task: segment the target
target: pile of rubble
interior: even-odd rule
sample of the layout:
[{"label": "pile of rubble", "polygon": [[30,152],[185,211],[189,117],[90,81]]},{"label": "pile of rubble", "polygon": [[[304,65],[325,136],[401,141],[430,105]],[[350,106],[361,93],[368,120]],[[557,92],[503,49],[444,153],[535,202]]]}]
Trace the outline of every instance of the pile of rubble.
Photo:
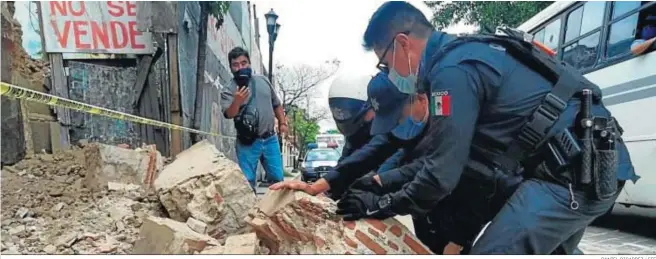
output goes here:
[{"label": "pile of rubble", "polygon": [[134,150],[98,144],[87,145],[84,149],[55,155],[42,155],[22,162],[11,168],[2,169],[2,253],[94,254],[99,253],[122,254],[130,253],[141,254],[430,254],[429,250],[418,241],[407,228],[394,219],[345,222],[335,212],[336,204],[328,198],[289,191],[271,191],[259,201],[236,163],[225,157],[209,142],[203,141],[179,154],[172,163],[165,165],[164,159],[151,146]]}]

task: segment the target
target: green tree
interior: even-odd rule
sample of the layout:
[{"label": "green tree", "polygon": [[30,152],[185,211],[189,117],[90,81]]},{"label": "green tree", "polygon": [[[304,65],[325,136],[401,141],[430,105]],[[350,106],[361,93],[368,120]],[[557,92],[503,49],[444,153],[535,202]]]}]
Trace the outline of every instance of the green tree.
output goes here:
[{"label": "green tree", "polygon": [[504,25],[512,27],[516,27],[547,7],[553,3],[549,1],[509,1],[505,2],[489,1],[455,1],[449,2],[438,1],[434,2],[425,2],[427,6],[431,8],[433,12],[433,18],[432,22],[439,30],[461,22],[472,25],[476,25],[493,29],[499,26]]},{"label": "green tree", "polygon": [[316,141],[316,136],[320,133],[320,129],[317,118],[310,117],[304,109],[294,107],[290,107],[289,115],[290,113],[292,118],[290,123],[291,127],[290,129],[292,134],[296,136],[297,142],[297,147],[299,150],[300,154],[304,154],[307,148],[307,143],[312,143]]}]

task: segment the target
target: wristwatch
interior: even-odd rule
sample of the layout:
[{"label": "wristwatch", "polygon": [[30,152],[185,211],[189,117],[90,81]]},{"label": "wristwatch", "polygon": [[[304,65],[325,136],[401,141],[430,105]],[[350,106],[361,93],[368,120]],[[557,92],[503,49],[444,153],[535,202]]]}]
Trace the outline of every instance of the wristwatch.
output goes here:
[{"label": "wristwatch", "polygon": [[377,201],[379,209],[387,209],[391,204],[391,196],[388,194],[387,194],[383,196]]}]

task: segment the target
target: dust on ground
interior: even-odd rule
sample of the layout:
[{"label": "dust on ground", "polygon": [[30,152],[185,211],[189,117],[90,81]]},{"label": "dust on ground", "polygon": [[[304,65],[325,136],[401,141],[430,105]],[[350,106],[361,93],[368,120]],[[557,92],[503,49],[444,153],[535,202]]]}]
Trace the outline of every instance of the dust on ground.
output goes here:
[{"label": "dust on ground", "polygon": [[107,187],[101,191],[93,193],[84,187],[83,179],[87,173],[84,167],[84,150],[78,148],[53,154],[40,154],[27,158],[15,165],[3,168],[1,176],[1,248],[2,254],[129,254],[138,236],[138,230],[145,215],[163,216],[163,210],[155,194],[148,194],[141,189],[129,188],[110,192]]}]

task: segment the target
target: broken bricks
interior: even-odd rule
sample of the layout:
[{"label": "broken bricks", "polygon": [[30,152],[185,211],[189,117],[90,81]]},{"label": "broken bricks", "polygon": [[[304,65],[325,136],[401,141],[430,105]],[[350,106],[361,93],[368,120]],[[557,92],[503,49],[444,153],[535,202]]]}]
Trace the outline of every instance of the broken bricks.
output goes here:
[{"label": "broken bricks", "polygon": [[139,238],[134,245],[133,254],[191,254],[215,247],[220,245],[217,240],[207,235],[200,234],[190,229],[185,223],[165,218],[151,217],[145,219],[140,229]]},{"label": "broken bricks", "polygon": [[84,182],[85,186],[92,190],[101,190],[111,182],[136,185],[148,187],[152,182],[156,174],[160,171],[163,166],[164,160],[160,153],[155,150],[152,146],[146,149],[129,149],[97,143],[93,143],[85,146],[84,150],[87,173]]},{"label": "broken bricks", "polygon": [[205,139],[177,155],[175,160],[165,167],[154,182],[159,198],[171,218],[181,222],[186,222],[188,218],[192,217],[207,224],[207,233],[211,236],[220,240],[225,239],[228,235],[241,233],[247,226],[245,219],[249,210],[255,205],[256,197],[242,172],[237,164],[226,157],[215,148],[212,144]]},{"label": "broken bricks", "polygon": [[336,206],[335,202],[325,197],[310,196],[304,193],[287,190],[271,191],[265,196],[251,213],[249,223],[255,231],[262,242],[273,254],[431,254],[428,248],[423,245],[405,226],[395,219],[377,220],[368,219],[348,222],[343,221],[335,212]]}]

